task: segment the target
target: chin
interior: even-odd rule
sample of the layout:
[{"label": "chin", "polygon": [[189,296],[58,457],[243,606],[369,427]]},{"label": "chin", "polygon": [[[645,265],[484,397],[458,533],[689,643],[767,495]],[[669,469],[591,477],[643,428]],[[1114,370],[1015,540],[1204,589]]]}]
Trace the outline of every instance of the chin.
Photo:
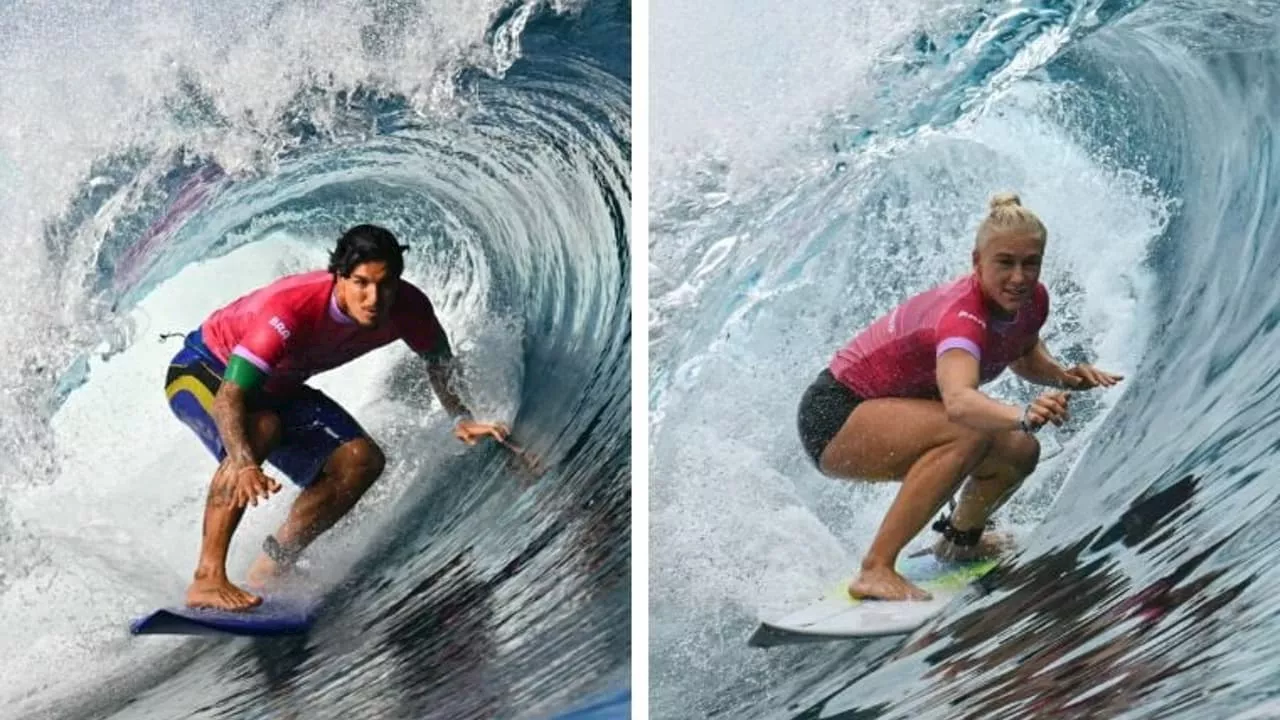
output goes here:
[{"label": "chin", "polygon": [[1004,300],[1000,303],[1003,308],[1012,312],[1016,311],[1021,308],[1027,306],[1031,301],[1031,296],[1029,293],[1010,300]]},{"label": "chin", "polygon": [[1024,302],[1009,302],[1002,299],[995,303],[1002,311],[1010,315],[1016,314],[1025,304]]}]

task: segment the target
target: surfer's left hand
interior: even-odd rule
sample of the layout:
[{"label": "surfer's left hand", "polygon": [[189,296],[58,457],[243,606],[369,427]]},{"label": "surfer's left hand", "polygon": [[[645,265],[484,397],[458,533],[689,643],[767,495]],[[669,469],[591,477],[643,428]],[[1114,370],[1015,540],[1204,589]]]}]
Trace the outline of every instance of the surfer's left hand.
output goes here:
[{"label": "surfer's left hand", "polygon": [[1078,364],[1064,371],[1067,386],[1073,389],[1082,390],[1098,387],[1110,387],[1123,380],[1123,376],[1106,372],[1088,364]]},{"label": "surfer's left hand", "polygon": [[503,423],[488,423],[465,419],[457,421],[454,431],[455,437],[469,446],[473,446],[486,436],[491,436],[500,443],[504,443],[511,430]]},{"label": "surfer's left hand", "polygon": [[497,442],[511,452],[522,464],[524,469],[536,477],[542,476],[546,469],[538,457],[513,443],[509,440],[510,430],[504,423],[484,423],[465,419],[458,421],[454,433],[457,438],[468,445],[473,446],[486,436],[491,437]]}]

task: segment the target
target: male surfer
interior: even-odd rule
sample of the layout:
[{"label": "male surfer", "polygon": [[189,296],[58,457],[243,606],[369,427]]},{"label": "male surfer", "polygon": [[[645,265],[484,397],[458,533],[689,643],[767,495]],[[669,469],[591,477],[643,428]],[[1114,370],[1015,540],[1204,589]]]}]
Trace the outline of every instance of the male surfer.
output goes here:
[{"label": "male surfer", "polygon": [[983,533],[987,519],[1038,465],[1040,446],[1032,432],[1049,422],[1061,425],[1068,417],[1069,392],[1044,392],[1024,408],[997,401],[978,389],[1008,368],[1033,383],[1074,390],[1114,385],[1123,378],[1084,364],[1065,369],[1054,360],[1038,335],[1050,309],[1047,289],[1038,282],[1047,236],[1045,226],[1013,193],[995,195],[977,233],[970,274],[915,296],[873,323],[840,350],[803,395],[797,419],[803,446],[820,471],[835,478],[900,479],[903,483],[848,590],[853,597],[895,600],[928,598],[928,594],[895,571],[897,555],[968,478],[953,513],[934,526],[942,535],[934,553],[952,560],[990,556],[1002,549]]},{"label": "male surfer", "polygon": [[229,582],[225,561],[231,538],[246,508],[280,490],[280,484],[263,472],[261,464],[267,460],[303,489],[276,534],[268,537],[247,578],[251,586],[262,586],[289,569],[307,546],[347,513],[384,470],[385,458],[380,448],[338,403],[304,382],[312,375],[334,368],[401,338],[424,360],[431,385],[445,410],[456,419],[455,436],[471,446],[487,435],[503,443],[509,430],[501,424],[475,421],[451,385],[455,367],[449,342],[425,293],[402,278],[404,249],[390,231],[374,225],[358,225],[344,233],[331,253],[328,269],[284,277],[217,310],[189,335],[170,363],[165,391],[174,414],[193,430],[220,463],[213,476],[205,508],[200,559],[185,600],[188,606],[244,610],[261,603],[261,598]]}]

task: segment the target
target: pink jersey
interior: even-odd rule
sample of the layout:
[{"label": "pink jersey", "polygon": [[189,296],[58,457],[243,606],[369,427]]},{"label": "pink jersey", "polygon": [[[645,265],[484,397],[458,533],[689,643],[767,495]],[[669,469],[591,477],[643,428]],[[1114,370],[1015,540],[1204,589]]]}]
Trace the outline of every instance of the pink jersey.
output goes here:
[{"label": "pink jersey", "polygon": [[1049,297],[1045,286],[1037,283],[1031,302],[1010,319],[1001,321],[991,316],[976,275],[968,275],[909,298],[893,311],[877,320],[836,353],[829,367],[834,377],[862,398],[893,397],[938,398],[940,394],[936,379],[937,358],[948,349],[960,348],[974,355],[980,363],[980,384],[993,380],[1011,363],[1032,348],[1048,315]]},{"label": "pink jersey", "polygon": [[267,392],[286,393],[298,387],[310,376],[344,364],[388,343],[402,339],[421,356],[448,355],[448,340],[436,318],[431,304],[420,289],[401,279],[388,319],[377,328],[362,328],[339,309],[334,291],[335,281],[331,273],[323,270],[288,276],[240,298],[212,314],[202,325],[203,342],[223,364],[235,353],[268,374]]}]

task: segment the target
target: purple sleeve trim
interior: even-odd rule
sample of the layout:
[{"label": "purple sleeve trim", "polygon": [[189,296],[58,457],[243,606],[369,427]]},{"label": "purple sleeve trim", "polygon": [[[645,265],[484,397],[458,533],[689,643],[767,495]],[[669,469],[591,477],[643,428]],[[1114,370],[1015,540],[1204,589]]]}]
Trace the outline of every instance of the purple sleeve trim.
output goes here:
[{"label": "purple sleeve trim", "polygon": [[263,372],[269,374],[271,371],[271,366],[252,352],[242,345],[238,345],[233,348],[231,355],[238,355],[248,361]]},{"label": "purple sleeve trim", "polygon": [[943,340],[937,345],[937,349],[935,357],[939,357],[948,350],[957,348],[962,349],[974,356],[977,360],[981,361],[981,352],[979,346],[970,339],[962,337],[951,337]]}]

